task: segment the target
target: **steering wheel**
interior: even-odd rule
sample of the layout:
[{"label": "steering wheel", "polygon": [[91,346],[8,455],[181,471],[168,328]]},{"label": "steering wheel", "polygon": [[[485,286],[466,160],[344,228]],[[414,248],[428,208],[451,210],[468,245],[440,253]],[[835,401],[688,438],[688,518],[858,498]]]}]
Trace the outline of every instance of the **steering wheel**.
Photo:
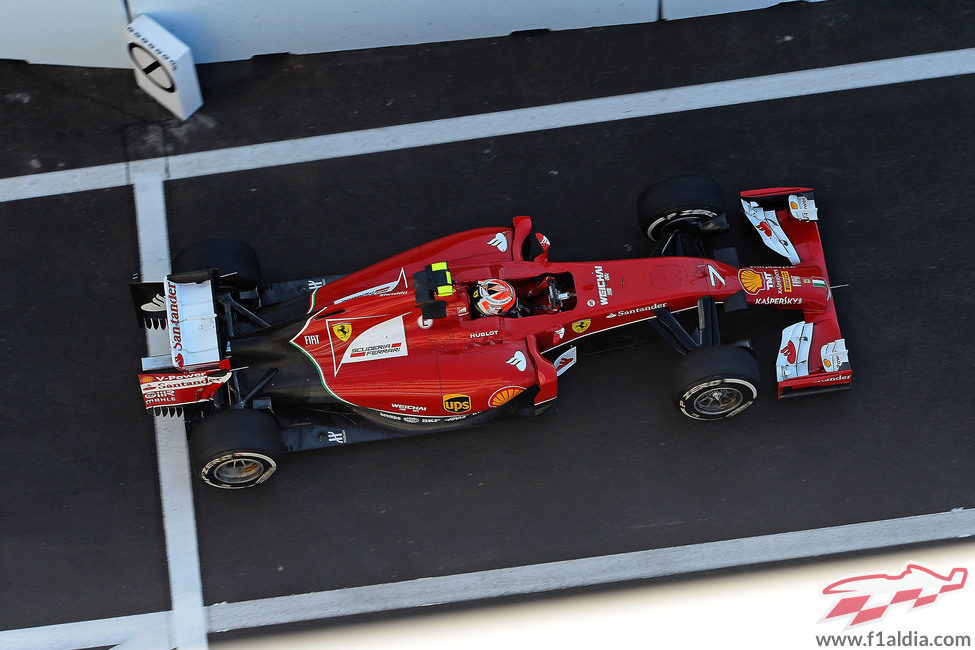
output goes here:
[{"label": "steering wheel", "polygon": [[562,307],[562,301],[559,295],[558,287],[555,282],[554,278],[547,278],[549,298],[549,307],[547,311],[551,313],[560,311]]}]

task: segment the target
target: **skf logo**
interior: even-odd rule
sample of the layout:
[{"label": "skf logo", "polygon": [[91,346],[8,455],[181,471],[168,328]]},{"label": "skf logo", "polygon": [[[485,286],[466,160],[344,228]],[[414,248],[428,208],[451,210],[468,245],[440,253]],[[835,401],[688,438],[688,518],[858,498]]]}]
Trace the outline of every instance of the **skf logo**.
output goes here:
[{"label": "skf logo", "polygon": [[348,341],[352,333],[352,324],[343,322],[332,325],[331,328],[334,334],[343,342]]},{"label": "skf logo", "polygon": [[589,327],[591,323],[591,319],[584,319],[572,323],[571,328],[575,333],[581,334],[585,332]]},{"label": "skf logo", "polygon": [[452,394],[443,396],[443,404],[444,410],[453,413],[463,413],[471,410],[471,398],[469,395],[459,394]]},{"label": "skf logo", "polygon": [[933,604],[940,594],[963,589],[967,578],[967,568],[954,568],[946,577],[917,564],[908,564],[899,575],[873,574],[843,579],[831,584],[822,590],[824,595],[843,595],[826,615],[826,619],[852,616],[848,623],[848,627],[880,619],[889,607],[908,602],[911,609]]}]

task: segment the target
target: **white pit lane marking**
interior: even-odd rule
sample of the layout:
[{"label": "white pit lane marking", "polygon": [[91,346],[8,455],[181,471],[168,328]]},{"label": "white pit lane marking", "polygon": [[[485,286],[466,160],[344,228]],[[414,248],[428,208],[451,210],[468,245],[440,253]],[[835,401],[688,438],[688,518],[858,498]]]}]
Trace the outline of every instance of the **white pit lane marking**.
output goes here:
[{"label": "white pit lane marking", "polygon": [[[181,418],[157,416],[154,421],[160,482],[161,502],[165,536],[172,609],[168,617],[167,639],[174,647],[190,649],[207,648],[207,642],[197,537],[185,424]],[[144,281],[161,280],[171,270],[162,167],[153,168],[145,163],[131,177],[134,189],[141,276]],[[169,353],[169,340],[166,330],[147,330],[147,352],[151,356]]]},{"label": "white pit lane marking", "polygon": [[975,47],[957,50],[791,72],[519,109],[244,146],[132,162],[128,165],[121,163],[0,179],[0,201],[5,201],[127,185],[130,181],[126,172],[137,173],[142,166],[154,166],[165,160],[167,179],[177,179],[375,153],[470,140],[717,107],[971,74],[975,73]]},{"label": "white pit lane marking", "polygon": [[[975,509],[958,509],[948,512],[737,539],[444,576],[231,603],[218,603],[205,607],[207,630],[212,633],[393,610],[537,593],[634,580],[643,580],[688,573],[968,537],[975,535]],[[156,647],[169,613],[165,612],[0,632],[0,647],[62,648],[85,647],[122,643],[124,647]]]}]

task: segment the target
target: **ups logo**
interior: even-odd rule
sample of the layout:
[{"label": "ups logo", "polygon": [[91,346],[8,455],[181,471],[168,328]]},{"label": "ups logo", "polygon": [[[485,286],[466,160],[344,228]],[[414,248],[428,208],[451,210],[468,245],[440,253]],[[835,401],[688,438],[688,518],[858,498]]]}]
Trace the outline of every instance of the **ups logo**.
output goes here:
[{"label": "ups logo", "polygon": [[463,394],[452,394],[443,397],[443,405],[445,410],[452,413],[463,413],[471,410],[471,397]]}]

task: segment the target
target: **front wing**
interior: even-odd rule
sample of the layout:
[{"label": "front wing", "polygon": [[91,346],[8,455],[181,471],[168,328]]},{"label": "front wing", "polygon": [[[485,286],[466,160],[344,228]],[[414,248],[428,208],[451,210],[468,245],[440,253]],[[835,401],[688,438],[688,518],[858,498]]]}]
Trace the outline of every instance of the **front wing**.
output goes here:
[{"label": "front wing", "polygon": [[752,190],[741,193],[741,203],[746,216],[768,247],[788,259],[794,267],[815,268],[829,294],[824,310],[803,310],[803,320],[784,329],[776,362],[779,397],[850,388],[852,380],[852,371],[844,338],[841,334],[829,281],[818,225],[818,211],[812,189],[795,187]]}]

